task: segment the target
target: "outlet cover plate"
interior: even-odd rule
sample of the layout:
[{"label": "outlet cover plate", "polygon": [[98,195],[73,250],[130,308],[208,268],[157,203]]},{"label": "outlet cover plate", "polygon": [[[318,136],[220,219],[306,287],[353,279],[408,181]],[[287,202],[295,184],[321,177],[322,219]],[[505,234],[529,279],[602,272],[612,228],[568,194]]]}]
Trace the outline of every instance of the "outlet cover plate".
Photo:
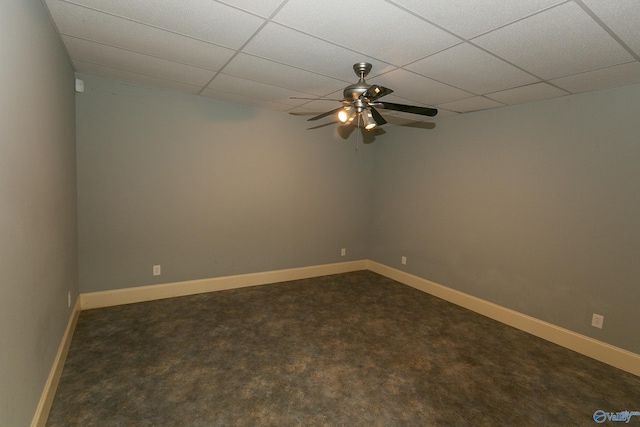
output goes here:
[{"label": "outlet cover plate", "polygon": [[602,329],[603,327],[604,317],[605,316],[594,313],[593,312],[592,321],[592,326],[597,328]]}]

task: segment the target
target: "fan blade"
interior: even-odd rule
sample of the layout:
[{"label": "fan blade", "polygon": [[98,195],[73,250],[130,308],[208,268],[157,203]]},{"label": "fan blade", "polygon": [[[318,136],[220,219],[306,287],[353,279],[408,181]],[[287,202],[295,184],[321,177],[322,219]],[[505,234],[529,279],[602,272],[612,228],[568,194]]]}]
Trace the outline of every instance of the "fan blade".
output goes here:
[{"label": "fan blade", "polygon": [[439,110],[432,108],[415,106],[400,104],[385,102],[381,102],[377,104],[380,108],[398,111],[427,116],[436,116]]},{"label": "fan blade", "polygon": [[342,107],[340,107],[333,110],[329,111],[308,119],[308,121],[312,121],[320,119],[335,113],[336,113],[344,108]]},{"label": "fan blade", "polygon": [[382,116],[374,107],[370,107],[370,110],[372,114],[372,116],[377,125],[380,126],[386,124],[387,122]]},{"label": "fan blade", "polygon": [[362,96],[369,99],[370,101],[374,101],[380,98],[393,92],[393,90],[377,85],[372,85],[364,92]]}]

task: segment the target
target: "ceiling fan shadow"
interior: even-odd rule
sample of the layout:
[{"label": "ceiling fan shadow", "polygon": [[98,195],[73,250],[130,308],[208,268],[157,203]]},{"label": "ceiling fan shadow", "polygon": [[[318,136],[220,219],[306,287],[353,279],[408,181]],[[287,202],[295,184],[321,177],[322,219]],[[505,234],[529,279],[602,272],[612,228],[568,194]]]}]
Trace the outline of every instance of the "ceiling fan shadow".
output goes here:
[{"label": "ceiling fan shadow", "polygon": [[307,128],[307,130],[313,130],[321,128],[327,126],[335,125],[340,123],[337,121],[332,121],[330,122],[324,123],[322,124]]},{"label": "ceiling fan shadow", "polygon": [[377,127],[374,129],[369,131],[362,129],[361,128],[362,134],[362,142],[365,144],[369,144],[373,143],[376,139],[377,136],[380,136],[386,134],[386,131],[381,128]]},{"label": "ceiling fan shadow", "polygon": [[288,112],[289,115],[298,116],[314,116],[318,114],[317,112]]},{"label": "ceiling fan shadow", "polygon": [[430,130],[436,128],[436,123],[432,122],[418,121],[414,121],[407,119],[401,117],[388,115],[386,119],[389,123],[397,126],[408,127],[419,129],[425,129]]},{"label": "ceiling fan shadow", "polygon": [[355,129],[357,127],[350,125],[346,126],[338,126],[336,130],[338,134],[341,138],[345,140],[348,139]]},{"label": "ceiling fan shadow", "polygon": [[356,129],[360,129],[362,137],[361,141],[365,144],[369,144],[375,141],[376,137],[383,135],[387,132],[381,128],[376,128],[372,130],[365,130],[364,128],[354,125],[343,125],[336,128],[337,133],[342,139],[346,140],[350,138],[353,133]]}]

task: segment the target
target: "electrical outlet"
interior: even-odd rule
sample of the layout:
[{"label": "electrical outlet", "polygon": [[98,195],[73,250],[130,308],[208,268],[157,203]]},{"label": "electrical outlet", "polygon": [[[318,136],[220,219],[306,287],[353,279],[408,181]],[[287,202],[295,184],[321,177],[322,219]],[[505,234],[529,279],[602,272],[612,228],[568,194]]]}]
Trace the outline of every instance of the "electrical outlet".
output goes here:
[{"label": "electrical outlet", "polygon": [[592,326],[597,328],[602,329],[603,327],[604,317],[605,316],[594,313],[593,312],[592,321]]},{"label": "electrical outlet", "polygon": [[342,248],[341,251],[341,256],[346,256],[346,248]]},{"label": "electrical outlet", "polygon": [[68,294],[68,307],[71,307],[71,291],[69,291]]},{"label": "electrical outlet", "polygon": [[402,265],[406,265],[407,261],[407,260],[406,256],[402,256],[401,259],[401,263]]},{"label": "electrical outlet", "polygon": [[154,276],[158,276],[161,275],[161,265],[154,265],[153,268],[153,274]]}]

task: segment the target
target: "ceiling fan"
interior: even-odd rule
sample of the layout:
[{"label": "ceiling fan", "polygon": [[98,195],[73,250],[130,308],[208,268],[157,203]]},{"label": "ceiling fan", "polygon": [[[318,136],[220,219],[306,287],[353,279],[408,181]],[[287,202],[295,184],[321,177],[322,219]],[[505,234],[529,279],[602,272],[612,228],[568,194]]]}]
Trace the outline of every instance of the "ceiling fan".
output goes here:
[{"label": "ceiling fan", "polygon": [[[347,86],[343,92],[344,99],[340,100],[332,100],[342,102],[343,106],[318,115],[307,120],[314,121],[328,116],[333,114],[337,114],[338,120],[343,124],[351,124],[357,116],[358,120],[362,119],[363,127],[367,130],[373,129],[377,126],[383,125],[387,122],[377,110],[376,107],[380,108],[427,116],[435,116],[439,110],[432,108],[416,106],[379,101],[379,99],[386,95],[390,94],[394,91],[382,86],[369,84],[364,80],[373,67],[370,63],[362,62],[353,65],[354,72],[360,77],[357,83]],[[294,98],[298,99],[331,100],[325,98]]]}]

